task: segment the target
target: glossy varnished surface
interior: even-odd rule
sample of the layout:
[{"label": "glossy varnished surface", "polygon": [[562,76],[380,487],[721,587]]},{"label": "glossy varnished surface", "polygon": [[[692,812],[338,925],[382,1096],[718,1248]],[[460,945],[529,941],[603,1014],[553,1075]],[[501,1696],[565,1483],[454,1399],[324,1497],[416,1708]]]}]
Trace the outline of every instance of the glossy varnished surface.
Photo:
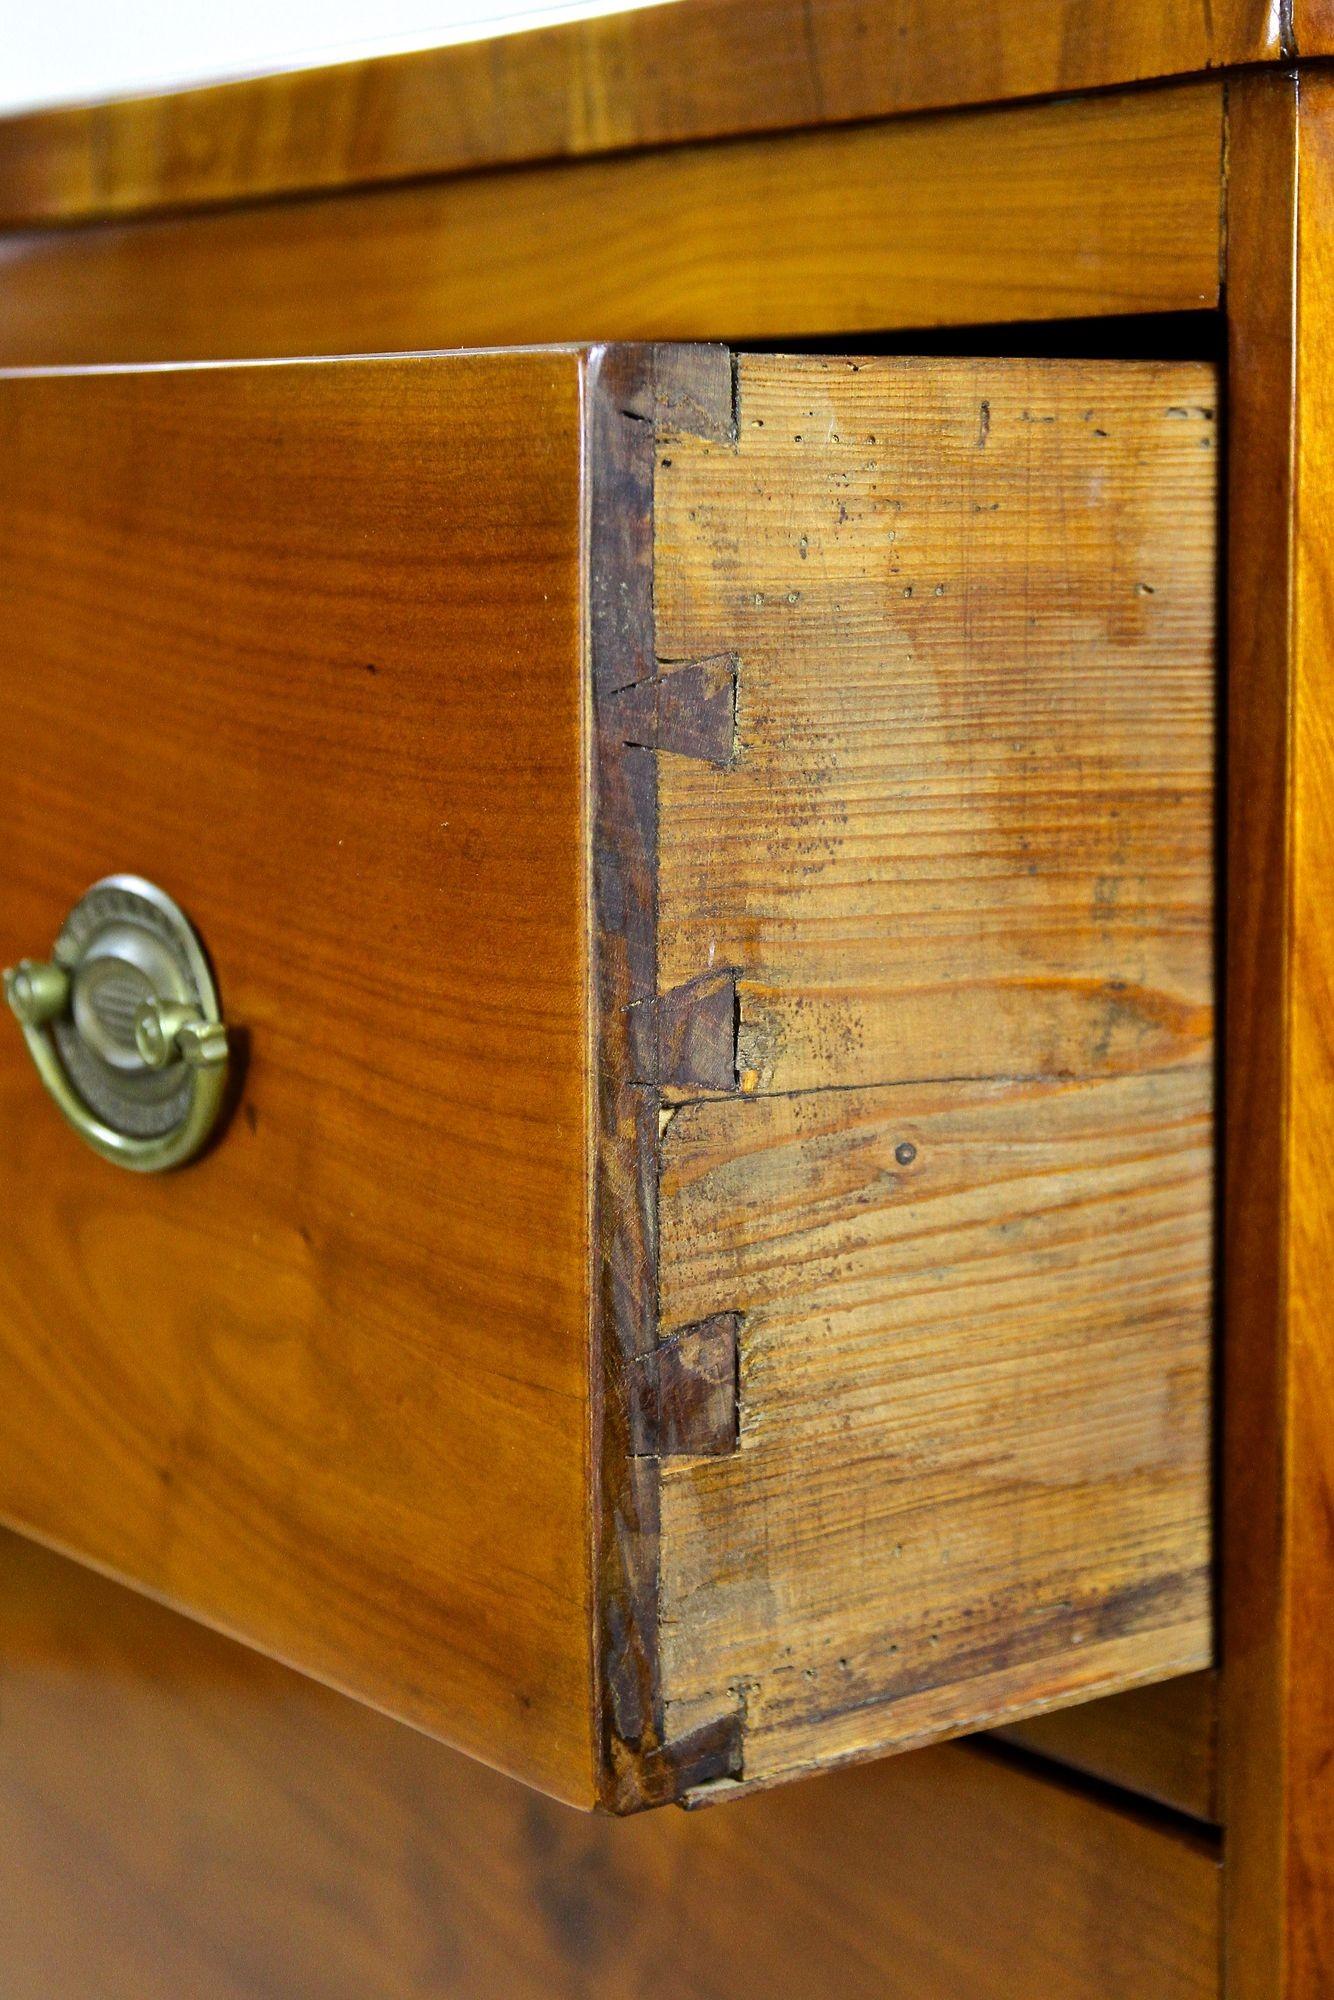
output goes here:
[{"label": "glossy varnished surface", "polygon": [[1299,241],[1297,479],[1292,765],[1292,934],[1288,1145],[1287,1517],[1290,1540],[1287,1578],[1288,1734],[1285,1777],[1288,1792],[1286,1878],[1290,1993],[1297,2000],[1334,1990],[1334,1673],[1331,1669],[1331,1602],[1334,1598],[1334,1164],[1334,935],[1329,898],[1334,871],[1334,401],[1327,362],[1334,312],[1334,84],[1323,72],[1302,81]]},{"label": "glossy varnished surface", "polygon": [[6,2000],[448,2000],[830,2000],[1187,2000],[1217,2000],[1218,1870],[1211,1846],[962,1749],[922,1753],[700,1814],[666,1812],[617,1823],[577,1815],[31,1546],[0,1541],[0,1912]]},{"label": "glossy varnished surface", "polygon": [[42,222],[251,198],[765,131],[1114,86],[1330,50],[1327,0],[1304,0],[1281,9],[1261,0],[1067,0],[1036,8],[1021,0],[760,0],[678,0],[678,4],[474,44],[115,103],[41,112],[0,122],[0,219]]},{"label": "glossy varnished surface", "polygon": [[1288,1715],[1286,1872],[1290,1992],[1298,2000],[1334,1990],[1334,1674],[1331,1670],[1330,1607],[1334,1592],[1334,1326],[1329,1309],[1334,1283],[1334,932],[1329,901],[1334,868],[1334,400],[1327,363],[1334,309],[1334,88],[1324,73],[1303,80],[1301,96],[1297,478],[1292,768],[1292,940],[1287,1184],[1289,1189],[1287,1299],[1287,1514],[1290,1542],[1287,1578]]},{"label": "glossy varnished surface", "polygon": [[1206,308],[1218,300],[1222,92],[1214,82],[1107,98],[629,155],[391,190],[119,226],[0,237],[0,360],[14,365],[269,356],[538,341],[633,339],[826,340],[885,327]]},{"label": "glossy varnished surface", "polygon": [[1334,858],[1334,738],[1331,734],[1330,544],[1334,509],[1334,418],[1325,359],[1334,285],[1329,243],[1334,206],[1334,93],[1325,77],[1255,79],[1231,92],[1228,285],[1232,327],[1232,477],[1228,584],[1231,637],[1228,1139],[1226,1160],[1223,1784],[1223,1817],[1230,1830],[1226,1964],[1229,1994],[1240,2000],[1322,2000],[1334,1983],[1334,1690],[1328,1646],[1334,1519],[1334,1344],[1329,1323],[1331,1175],[1334,1170],[1334,979],[1328,889]]},{"label": "glossy varnished surface", "polygon": [[[15,647],[9,674],[14,861],[0,950],[41,949],[85,883],[119,866],[163,882],[199,923],[248,1054],[240,1114],[204,1162],[167,1180],[130,1179],[80,1149],[47,1107],[16,1034],[1,1072],[14,1226],[0,1261],[0,1509],[9,1520],[567,1799],[591,1803],[590,1731],[600,1738],[598,1795],[619,1808],[943,1737],[1208,1661],[1215,382],[1207,366],[740,357],[721,349],[603,350],[586,385],[576,352],[29,375],[0,382],[11,481],[0,580]],[[719,961],[738,980],[740,1040],[707,1104],[622,1045],[631,1014]],[[740,1436],[734,1360],[720,1375],[726,1437],[662,1439],[630,1388],[681,1327],[740,1313]],[[736,723],[714,757],[648,750],[620,704],[660,661],[737,656]],[[591,664],[598,714],[594,893],[587,904],[584,703]],[[600,1108],[597,1254],[590,1256],[584,1105],[592,1049]],[[603,976],[595,1019],[584,990],[590,948]],[[580,502],[587,399],[591,530]]]},{"label": "glossy varnished surface", "polygon": [[245,1059],[240,1109],[208,1158],[174,1176],[129,1176],[83,1149],[47,1101],[12,1022],[0,1045],[0,1512],[541,1785],[587,1800],[591,1783],[588,1573],[580,361],[561,353],[0,381],[0,606],[7,818],[0,960],[47,949],[69,904],[109,870],[136,870],[186,905],[208,944]]}]

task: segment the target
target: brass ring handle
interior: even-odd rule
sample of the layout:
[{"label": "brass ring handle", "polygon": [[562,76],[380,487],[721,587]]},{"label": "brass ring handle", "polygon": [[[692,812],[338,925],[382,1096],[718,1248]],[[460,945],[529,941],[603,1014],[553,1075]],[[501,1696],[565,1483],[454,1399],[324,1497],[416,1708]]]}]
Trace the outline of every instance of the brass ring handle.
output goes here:
[{"label": "brass ring handle", "polygon": [[4,973],[5,993],[42,1082],[70,1126],[101,1156],[137,1172],[154,1172],[181,1165],[200,1151],[218,1121],[226,1095],[228,1044],[213,978],[202,944],[182,911],[165,893],[138,877],[114,875],[94,885],[67,916],[49,961],[24,960]]}]

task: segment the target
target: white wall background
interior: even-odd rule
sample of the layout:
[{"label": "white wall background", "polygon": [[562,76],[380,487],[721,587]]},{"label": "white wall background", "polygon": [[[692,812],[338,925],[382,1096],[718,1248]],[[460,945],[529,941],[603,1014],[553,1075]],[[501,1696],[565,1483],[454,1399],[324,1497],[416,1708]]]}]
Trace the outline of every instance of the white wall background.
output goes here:
[{"label": "white wall background", "polygon": [[469,0],[37,0],[0,0],[0,111],[118,96],[464,40],[652,4],[654,0]]}]

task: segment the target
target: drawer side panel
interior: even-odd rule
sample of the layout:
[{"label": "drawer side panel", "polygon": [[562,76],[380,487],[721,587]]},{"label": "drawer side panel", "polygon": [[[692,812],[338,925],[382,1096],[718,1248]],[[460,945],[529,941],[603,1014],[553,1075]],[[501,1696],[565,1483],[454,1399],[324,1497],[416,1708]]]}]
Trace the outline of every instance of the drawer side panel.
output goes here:
[{"label": "drawer side panel", "polygon": [[730,1707],[741,1716],[746,1781],[917,1741],[1206,1665],[1211,1654],[1210,1414],[1213,1217],[1216,383],[1204,365],[741,357],[735,444],[661,431],[656,485],[657,647],[662,662],[733,660],[736,728],[730,757],[660,754],[659,1011],[726,975],[735,987],[735,1067],[663,1078],[661,1331],[739,1314],[739,1431],[731,1456],[662,1459],[661,1592],[664,1697],[675,1733]]}]

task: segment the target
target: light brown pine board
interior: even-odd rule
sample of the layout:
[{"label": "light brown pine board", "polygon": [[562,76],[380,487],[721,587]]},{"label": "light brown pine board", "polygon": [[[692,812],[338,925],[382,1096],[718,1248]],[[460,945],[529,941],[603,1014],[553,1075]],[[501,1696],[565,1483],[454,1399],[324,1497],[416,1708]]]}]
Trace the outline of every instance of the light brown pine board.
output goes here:
[{"label": "light brown pine board", "polygon": [[747,1783],[996,1722],[1207,1665],[1212,1645],[1209,1587],[1213,1160],[1216,383],[1208,366],[764,357],[739,361],[737,444],[667,435],[657,467],[657,645],[665,662],[735,654],[738,716],[732,766],[660,756],[660,990],[730,967],[739,979],[738,1093],[679,1092],[662,1140],[660,1310],[664,1332],[720,1312],[740,1312],[740,1444],[731,1458],[663,1461],[660,1608],[669,1735],[739,1709]]},{"label": "light brown pine board", "polygon": [[733,1699],[745,1707],[747,1773],[773,1775],[816,1760],[973,1727],[1120,1682],[1198,1667],[1209,1659],[1209,1500],[1210,1078],[1200,1066],[1087,1084],[927,1085],[684,1107],[670,1125],[662,1190],[663,1321],[683,1324],[725,1307],[744,1312],[740,1448],[732,1459],[663,1461],[662,1681],[677,1732]]},{"label": "light brown pine board", "polygon": [[661,983],[668,986],[725,964],[741,969],[742,1065],[760,1090],[995,1074],[1102,1075],[1210,1059],[1212,1028],[1216,382],[1209,367],[1021,361],[851,361],[748,356],[741,364],[739,450],[682,435],[663,452],[657,487],[658,646],[669,659],[739,655],[738,765],[728,772],[679,757],[661,767]]}]

